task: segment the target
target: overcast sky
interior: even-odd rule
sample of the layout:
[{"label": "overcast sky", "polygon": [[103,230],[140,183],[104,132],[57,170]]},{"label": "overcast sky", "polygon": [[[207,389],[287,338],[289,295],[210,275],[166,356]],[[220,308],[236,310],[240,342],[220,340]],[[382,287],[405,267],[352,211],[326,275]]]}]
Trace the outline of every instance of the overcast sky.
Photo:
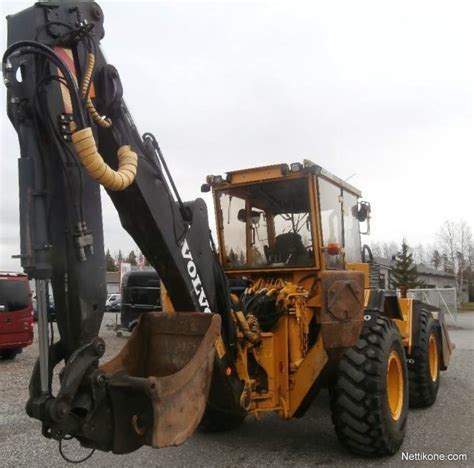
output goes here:
[{"label": "overcast sky", "polygon": [[[472,1],[399,1],[251,2],[172,3],[168,2],[100,2],[105,14],[106,34],[102,45],[109,62],[117,66],[122,78],[126,101],[141,132],[152,131],[157,136],[184,200],[202,196],[198,190],[207,175],[253,166],[310,159],[362,190],[364,197],[372,203],[372,241],[407,239],[410,244],[432,243],[443,219],[463,217],[474,227],[473,184],[474,173],[473,82],[474,7]],[[19,269],[19,262],[9,257],[19,252],[17,159],[19,155],[17,137],[3,109],[1,114],[0,200],[0,269]],[[121,227],[113,207],[104,193],[103,202],[106,247],[128,251],[135,245]],[[2,16],[17,12],[31,3],[2,3]],[[6,22],[1,25],[2,52],[6,45]],[[5,103],[5,89],[1,85],[0,100]],[[204,195],[209,206],[212,202],[209,195]]]}]

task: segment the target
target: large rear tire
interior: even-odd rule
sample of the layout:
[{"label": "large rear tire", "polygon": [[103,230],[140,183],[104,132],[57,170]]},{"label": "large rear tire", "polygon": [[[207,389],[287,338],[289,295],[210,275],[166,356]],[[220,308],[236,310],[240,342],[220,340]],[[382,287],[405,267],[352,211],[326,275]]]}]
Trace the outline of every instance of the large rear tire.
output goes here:
[{"label": "large rear tire", "polygon": [[399,331],[393,321],[380,315],[373,326],[365,326],[356,345],[346,351],[339,363],[334,384],[331,387],[331,396],[332,418],[336,434],[342,444],[353,453],[364,456],[377,457],[391,455],[397,452],[404,439],[408,408],[408,384],[405,354]]},{"label": "large rear tire", "polygon": [[428,312],[421,311],[419,318],[419,322],[420,330],[418,342],[414,344],[411,355],[408,360],[409,390],[409,399],[410,407],[417,408],[422,408],[431,406],[436,400],[439,387],[440,377],[440,355],[438,334],[435,321]]}]

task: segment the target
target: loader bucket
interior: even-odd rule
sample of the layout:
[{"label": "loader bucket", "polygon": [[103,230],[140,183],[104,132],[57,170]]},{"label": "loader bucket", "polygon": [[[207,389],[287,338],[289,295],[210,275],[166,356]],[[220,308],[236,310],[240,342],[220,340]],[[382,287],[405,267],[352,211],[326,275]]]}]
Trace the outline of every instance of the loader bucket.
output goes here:
[{"label": "loader bucket", "polygon": [[127,453],[145,445],[159,448],[181,444],[194,432],[201,419],[206,407],[212,374],[215,353],[214,344],[220,333],[221,317],[215,314],[194,312],[168,314],[164,312],[151,312],[142,315],[138,324],[125,346],[117,356],[99,368],[107,377],[107,389],[112,401],[113,422],[113,453]]}]

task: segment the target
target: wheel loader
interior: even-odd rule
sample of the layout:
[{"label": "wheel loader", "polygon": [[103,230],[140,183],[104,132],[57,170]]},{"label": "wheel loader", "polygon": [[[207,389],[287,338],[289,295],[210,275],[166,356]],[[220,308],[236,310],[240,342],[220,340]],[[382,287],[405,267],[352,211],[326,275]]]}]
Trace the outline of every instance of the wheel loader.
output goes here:
[{"label": "wheel loader", "polygon": [[[230,430],[240,425],[246,417],[276,413],[284,420],[303,416],[322,387],[329,388],[335,434],[346,448],[361,456],[386,456],[398,451],[406,431],[408,406],[427,407],[435,402],[441,371],[447,368],[452,350],[442,312],[394,291],[380,289],[370,249],[361,245],[361,231],[369,231],[370,204],[362,200],[360,191],[309,160],[209,175],[201,190],[212,191],[217,229],[217,244],[210,231],[206,203],[201,199],[182,201],[157,140],[150,132],[140,135],[123,98],[123,89],[117,69],[106,61],[100,47],[104,36],[104,13],[96,2],[41,2],[8,18],[8,46],[2,61],[8,116],[18,135],[20,152],[19,169],[21,265],[36,283],[39,323],[39,356],[32,373],[26,412],[42,423],[43,436],[61,441],[74,437],[85,447],[123,455],[146,445],[158,448],[183,444],[198,427],[208,431]],[[106,298],[105,267],[100,185],[107,191],[125,228],[162,279],[163,311],[145,313],[118,355],[104,363],[105,341],[98,336]],[[54,341],[48,330],[46,299],[49,283],[53,291],[60,337]],[[59,368],[59,381],[53,385],[54,370]]]}]

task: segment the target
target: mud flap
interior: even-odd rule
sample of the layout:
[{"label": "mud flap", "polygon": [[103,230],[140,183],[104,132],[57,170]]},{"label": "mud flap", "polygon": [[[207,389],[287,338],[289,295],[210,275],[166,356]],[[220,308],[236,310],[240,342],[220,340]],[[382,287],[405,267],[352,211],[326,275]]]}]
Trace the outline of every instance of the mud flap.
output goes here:
[{"label": "mud flap", "polygon": [[215,353],[214,344],[220,333],[221,319],[217,314],[191,312],[169,314],[161,312],[143,314],[138,324],[122,351],[115,358],[99,368],[105,379],[113,415],[113,437],[112,452],[117,453],[128,453],[144,445],[159,448],[181,444],[192,435],[199,423],[206,407],[212,374]]},{"label": "mud flap", "polygon": [[431,312],[434,319],[438,322],[439,326],[440,339],[441,343],[441,361],[440,370],[447,370],[450,360],[451,355],[456,346],[450,339],[448,331],[447,324],[444,317],[444,313],[441,311],[436,312]]}]

